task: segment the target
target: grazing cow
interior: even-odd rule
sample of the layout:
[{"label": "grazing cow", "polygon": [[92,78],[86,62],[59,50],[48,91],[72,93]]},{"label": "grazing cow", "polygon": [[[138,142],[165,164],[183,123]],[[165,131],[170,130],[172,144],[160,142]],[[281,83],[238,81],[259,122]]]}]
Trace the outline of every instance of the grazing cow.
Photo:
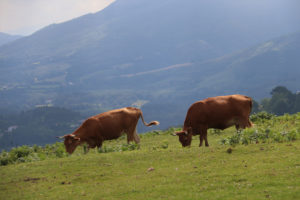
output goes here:
[{"label": "grazing cow", "polygon": [[64,142],[66,150],[69,154],[73,153],[77,146],[83,143],[87,143],[89,148],[101,147],[103,142],[103,141],[115,139],[120,137],[123,133],[127,133],[127,142],[134,141],[138,144],[140,140],[137,134],[136,129],[137,124],[140,117],[145,126],[159,125],[159,121],[153,121],[147,124],[144,120],[142,112],[139,108],[128,107],[105,112],[91,117],[84,121],[82,125],[76,130],[71,134],[64,135],[58,138],[64,138]]},{"label": "grazing cow", "polygon": [[201,101],[196,102],[190,106],[187,112],[182,131],[177,132],[172,135],[179,136],[179,140],[183,147],[190,146],[192,139],[192,135],[200,135],[200,145],[201,147],[204,139],[205,141],[205,146],[209,146],[207,138],[207,129],[211,128],[222,129],[222,130],[234,125],[237,130],[253,126],[249,119],[250,114],[252,106],[252,99],[246,96],[235,94],[237,95],[221,96],[213,97],[205,99]]}]

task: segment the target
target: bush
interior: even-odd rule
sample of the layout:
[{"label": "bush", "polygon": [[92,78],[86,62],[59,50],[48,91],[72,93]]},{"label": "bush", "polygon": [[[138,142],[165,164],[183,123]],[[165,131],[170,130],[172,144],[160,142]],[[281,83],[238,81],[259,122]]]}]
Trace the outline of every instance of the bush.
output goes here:
[{"label": "bush", "polygon": [[239,144],[240,140],[241,137],[239,136],[241,136],[239,132],[236,134],[235,134],[231,137],[229,137],[229,141],[228,139],[230,145],[233,146],[237,144]]},{"label": "bush", "polygon": [[220,143],[223,144],[235,145],[241,143],[247,145],[250,143],[257,143],[276,142],[280,143],[283,142],[287,142],[297,140],[300,136],[300,122],[299,124],[300,115],[299,113],[292,115],[286,114],[282,116],[276,116],[265,112],[261,112],[253,115],[251,117],[253,121],[256,121],[255,126],[251,128],[247,128],[229,137],[221,139]]},{"label": "bush", "polygon": [[296,131],[295,129],[287,133],[288,142],[289,141],[293,141],[297,139],[297,129]]},{"label": "bush", "polygon": [[166,141],[166,140],[162,142],[161,147],[161,148],[166,149],[167,149],[169,144],[168,141]]},{"label": "bush", "polygon": [[33,148],[24,145],[24,146],[19,147],[15,148],[13,148],[10,152],[11,155],[17,159],[19,158],[26,157],[31,153],[33,152]]},{"label": "bush", "polygon": [[5,151],[3,151],[0,155],[0,166],[5,165],[9,165],[7,164],[11,163],[11,160],[9,156],[9,153]]},{"label": "bush", "polygon": [[43,160],[47,158],[58,158],[65,157],[68,155],[65,151],[63,143],[59,142],[56,143],[51,145],[47,145],[44,147],[42,147],[35,145],[31,147],[26,145],[14,148],[12,148],[10,152],[3,151],[0,155],[0,166],[5,165],[16,163],[27,162]]},{"label": "bush", "polygon": [[274,118],[275,117],[277,116],[275,115],[264,111],[262,112],[256,113],[250,116],[250,120],[253,122],[264,122],[266,120],[270,120]]},{"label": "bush", "polygon": [[264,129],[260,128],[261,129],[253,128],[246,129],[241,132],[236,133],[232,136],[226,138],[222,138],[220,141],[221,144],[228,144],[233,146],[240,143],[247,145],[250,143],[258,143],[275,142],[279,143],[283,142],[292,141],[296,140],[299,136],[300,134],[298,130],[296,129],[281,131],[275,130],[268,127],[268,128]]}]

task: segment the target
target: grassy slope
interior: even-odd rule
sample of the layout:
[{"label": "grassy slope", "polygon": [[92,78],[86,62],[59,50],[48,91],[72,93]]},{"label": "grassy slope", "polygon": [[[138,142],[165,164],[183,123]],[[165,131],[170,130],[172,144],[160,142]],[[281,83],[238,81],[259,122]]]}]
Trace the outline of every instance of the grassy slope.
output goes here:
[{"label": "grassy slope", "polygon": [[[225,151],[230,147],[220,145],[219,141],[224,135],[219,136],[210,134],[209,138],[210,148],[198,147],[199,142],[198,137],[195,137],[191,148],[181,148],[177,138],[166,134],[152,136],[148,135],[141,138],[141,149],[132,151],[105,153],[100,154],[93,150],[86,155],[82,154],[82,148],[79,148],[71,157],[56,159],[50,159],[42,161],[4,166],[0,167],[0,199],[269,199],[300,199],[300,140],[290,143],[251,144],[247,146],[237,145],[230,154]],[[106,142],[106,145],[115,145],[126,142],[124,138],[118,141]],[[232,135],[235,129],[231,128],[225,131],[225,135]],[[168,142],[168,148],[161,147]],[[155,170],[148,170],[151,166]]]}]

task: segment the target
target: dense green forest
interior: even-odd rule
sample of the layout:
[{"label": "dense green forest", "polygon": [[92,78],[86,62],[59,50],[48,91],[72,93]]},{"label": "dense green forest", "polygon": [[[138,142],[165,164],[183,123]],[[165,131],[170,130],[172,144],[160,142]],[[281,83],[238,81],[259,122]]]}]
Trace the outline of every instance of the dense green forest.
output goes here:
[{"label": "dense green forest", "polygon": [[[87,116],[64,108],[54,107],[38,107],[31,110],[25,111],[18,114],[9,114],[11,115],[4,114],[0,115],[0,149],[7,149],[22,145],[44,145],[58,141],[55,136],[63,135],[74,131]],[[286,113],[292,114],[295,113],[300,112],[300,92],[293,93],[283,86],[276,86],[271,92],[271,97],[263,99],[260,102],[254,101],[253,106],[252,113],[256,113],[264,111],[276,115],[282,115]],[[155,106],[143,106],[142,109],[145,114],[145,120],[159,120],[165,127],[180,126],[184,118],[187,107],[185,106],[173,106],[160,103]],[[140,123],[138,129],[140,133],[151,130],[151,129],[141,126]],[[178,123],[174,125],[174,118],[178,119]]]}]

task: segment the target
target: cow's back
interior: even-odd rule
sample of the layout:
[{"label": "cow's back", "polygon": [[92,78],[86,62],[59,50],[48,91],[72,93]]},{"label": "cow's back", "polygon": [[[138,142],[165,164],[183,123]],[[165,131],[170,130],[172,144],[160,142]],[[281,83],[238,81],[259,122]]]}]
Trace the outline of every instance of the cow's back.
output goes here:
[{"label": "cow's back", "polygon": [[193,126],[204,125],[208,128],[214,128],[225,129],[233,124],[233,120],[237,120],[241,118],[248,117],[251,111],[252,101],[249,97],[241,95],[230,95],[228,96],[221,96],[208,98],[201,101],[196,102],[192,104],[187,113],[187,114],[184,126]]},{"label": "cow's back", "polygon": [[100,128],[100,133],[104,140],[109,140],[119,138],[122,133],[127,131],[132,128],[136,128],[135,127],[138,121],[140,114],[140,110],[136,108],[128,107],[127,108],[123,108],[109,111],[92,117],[98,120]]}]

